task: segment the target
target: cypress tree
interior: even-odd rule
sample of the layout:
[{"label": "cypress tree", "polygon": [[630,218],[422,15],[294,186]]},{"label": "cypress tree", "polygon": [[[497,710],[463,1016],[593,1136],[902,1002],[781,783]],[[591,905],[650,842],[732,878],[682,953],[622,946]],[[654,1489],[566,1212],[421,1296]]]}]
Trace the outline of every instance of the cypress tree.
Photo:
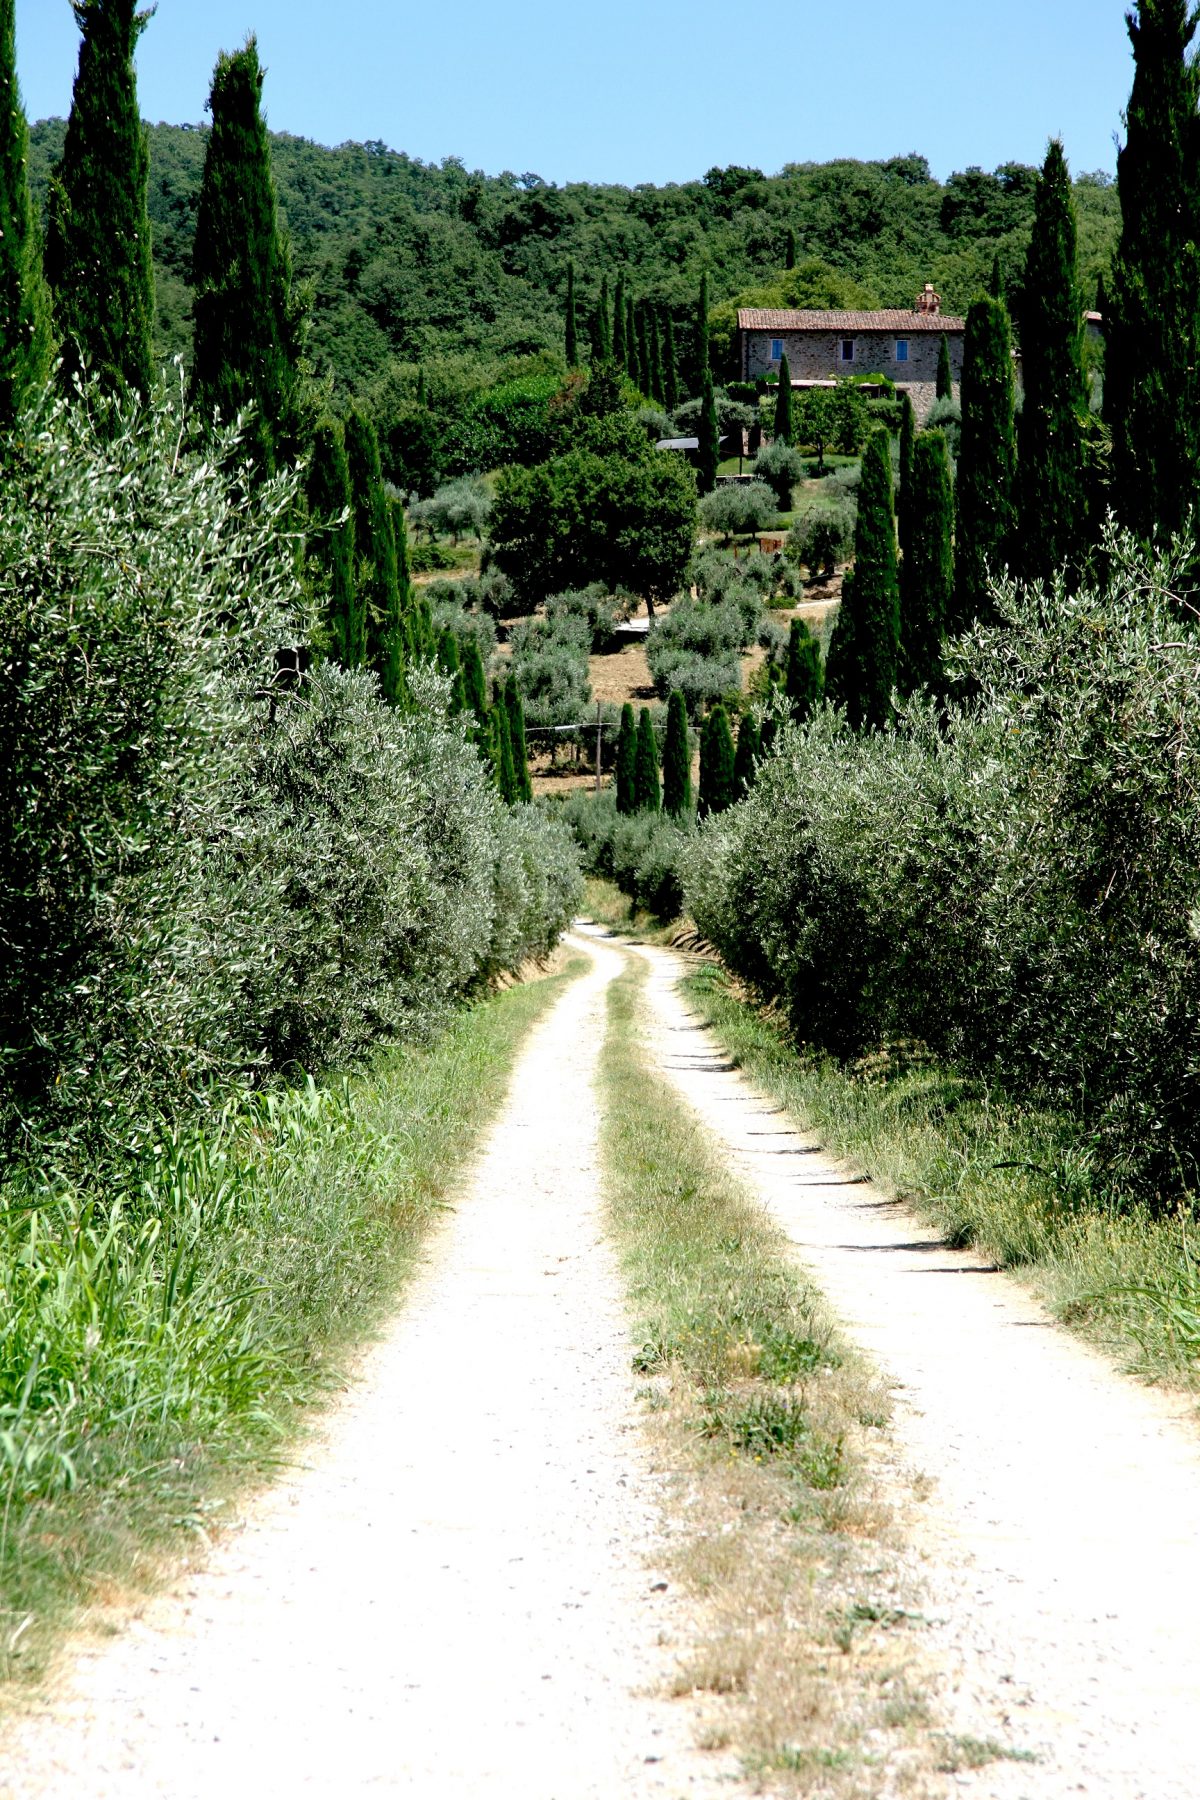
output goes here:
[{"label": "cypress tree", "polygon": [[1102,327],[1107,316],[1108,308],[1107,288],[1103,271],[1097,277],[1095,300],[1095,310],[1100,316]]},{"label": "cypress tree", "polygon": [[962,423],[957,477],[956,588],[951,630],[964,630],[987,606],[986,583],[989,569],[997,569],[1006,561],[1013,543],[1015,458],[1013,423],[1013,373],[1009,319],[1005,306],[992,298],[979,298],[969,308],[966,324],[961,392]]},{"label": "cypress tree", "polygon": [[1200,67],[1189,52],[1198,22],[1188,0],[1141,0],[1136,17],[1126,17],[1136,66],[1126,120],[1126,141],[1116,162],[1122,221],[1108,301],[1105,411],[1113,432],[1113,493],[1121,522],[1147,540],[1157,527],[1168,533],[1181,530],[1200,487],[1200,247],[1197,101],[1200,94]]},{"label": "cypress tree", "polygon": [[988,292],[991,298],[1000,302],[1005,302],[1005,291],[1002,268],[998,251],[994,255],[990,274]]},{"label": "cypress tree", "polygon": [[651,396],[659,406],[665,406],[665,393],[661,344],[657,312],[657,308],[650,308],[647,328],[650,362],[649,380]]},{"label": "cypress tree", "polygon": [[401,589],[393,511],[384,487],[377,434],[374,425],[357,406],[351,412],[345,426],[345,445],[355,517],[356,577],[360,602],[366,614],[366,664],[378,674],[387,700],[398,705],[404,694],[406,598]]},{"label": "cypress tree", "polygon": [[700,752],[699,817],[703,818],[725,810],[737,800],[735,769],[736,761],[734,744],[725,708],[719,702],[707,716],[702,730]]},{"label": "cypress tree", "polygon": [[657,745],[650,713],[648,707],[642,707],[638,723],[635,756],[635,811],[659,811],[661,803]]},{"label": "cypress tree", "polygon": [[[330,656],[345,669],[362,667],[366,652],[366,621],[355,581],[355,522],[352,492],[342,426],[334,420],[324,420],[316,428],[308,473],[306,494],[315,543],[314,560],[325,576],[325,634]],[[341,523],[331,524],[343,514],[347,515]]]},{"label": "cypress tree", "polygon": [[708,274],[705,270],[701,276],[695,327],[696,391],[702,393],[706,379],[710,379],[710,371]]},{"label": "cypress tree", "polygon": [[900,485],[897,497],[897,508],[900,548],[903,553],[907,548],[908,503],[911,490],[916,429],[914,413],[910,396],[906,391],[902,397],[902,411],[899,443]]},{"label": "cypress tree", "polygon": [[662,806],[665,813],[677,818],[686,817],[692,810],[691,754],[685,701],[682,693],[677,690],[670,694],[664,745]]},{"label": "cypress tree", "polygon": [[147,135],[139,111],[133,53],[150,14],[136,12],[138,0],[73,0],[75,18],[83,35],[63,153],[50,185],[46,264],[62,358],[62,375],[68,385],[87,363],[106,389],[126,386],[148,395],[153,377],[154,288],[147,200],[149,161]]},{"label": "cypress tree", "polygon": [[786,234],[785,251],[785,268],[790,271],[796,267],[797,246],[795,228],[789,227]]},{"label": "cypress tree", "polygon": [[673,317],[669,309],[665,317],[663,341],[663,401],[667,410],[673,413],[679,402],[678,373]]},{"label": "cypress tree", "polygon": [[423,366],[418,366],[416,400],[417,408],[424,411],[427,407],[426,379]]},{"label": "cypress tree", "polygon": [[212,119],[200,192],[193,258],[194,310],[193,401],[206,420],[217,410],[225,422],[252,404],[255,410],[250,433],[251,454],[266,475],[295,455],[299,445],[299,387],[300,317],[292,295],[290,256],[279,229],[267,131],[261,108],[263,74],[253,36],[243,50],[218,58],[209,101]]},{"label": "cypress tree", "polygon": [[774,436],[776,440],[790,444],[793,436],[792,405],[792,395],[790,371],[786,354],[781,357],[774,420]]},{"label": "cypress tree", "polygon": [[1082,534],[1085,513],[1082,420],[1087,408],[1083,358],[1083,306],[1077,271],[1077,234],[1074,202],[1062,144],[1056,140],[1050,146],[1037,187],[1033,232],[1026,263],[1021,337],[1024,391],[1019,437],[1018,482],[1020,564],[1026,577],[1048,579],[1056,569],[1077,562],[1083,547]]},{"label": "cypress tree", "polygon": [[711,372],[706,368],[702,388],[702,406],[699,430],[699,448],[697,454],[697,487],[701,495],[711,492],[715,488],[720,459],[720,433]]},{"label": "cypress tree", "polygon": [[761,753],[761,736],[757,722],[752,713],[747,712],[742,717],[738,731],[734,771],[735,794],[738,799],[744,798],[753,784],[757,766]]},{"label": "cypress tree", "polygon": [[824,685],[824,675],[819,644],[802,619],[794,618],[790,623],[784,689],[793,718],[799,723],[804,722],[821,702]]},{"label": "cypress tree", "polygon": [[616,755],[616,807],[619,814],[631,814],[637,810],[637,730],[632,705],[627,702],[622,708]]},{"label": "cypress tree", "polygon": [[388,499],[396,561],[398,594],[404,629],[405,658],[407,662],[426,661],[436,655],[436,641],[432,626],[432,617],[427,603],[412,583],[406,514],[403,500],[398,495]]},{"label": "cypress tree", "polygon": [[489,711],[489,735],[492,743],[496,785],[505,804],[511,807],[517,804],[521,798],[516,770],[509,712],[505,703],[500,699]]},{"label": "cypress tree", "polygon": [[642,301],[637,308],[636,333],[639,367],[641,379],[639,384],[643,392],[653,398],[653,373],[650,353],[649,322],[646,303]]},{"label": "cypress tree", "polygon": [[940,341],[936,380],[936,399],[953,399],[953,374],[948,339],[943,333]]},{"label": "cypress tree", "polygon": [[853,728],[881,728],[890,716],[892,691],[896,683],[899,639],[899,593],[889,434],[881,427],[871,434],[863,455],[855,543],[855,566],[846,582],[825,676],[830,698],[843,706]]},{"label": "cypress tree", "polygon": [[472,636],[460,653],[460,657],[466,706],[475,716],[477,742],[483,742],[486,733],[488,720],[487,682],[482,656],[477,639]]},{"label": "cypress tree", "polygon": [[940,683],[942,667],[941,650],[953,597],[953,490],[946,439],[939,430],[920,434],[915,445],[910,501],[906,506],[909,538],[902,566],[899,687],[906,694]]},{"label": "cypress tree", "polygon": [[578,340],[575,287],[575,268],[573,260],[569,260],[567,270],[567,283],[565,329],[565,350],[568,369],[575,369],[580,363]]},{"label": "cypress tree", "polygon": [[640,392],[643,388],[644,380],[636,328],[635,305],[631,295],[626,298],[626,358],[627,368],[631,381]]},{"label": "cypress tree", "polygon": [[450,711],[457,714],[466,711],[467,702],[458,641],[450,626],[445,626],[437,641],[436,658],[439,669],[451,680]]},{"label": "cypress tree", "polygon": [[11,426],[27,399],[45,384],[52,357],[49,293],[43,277],[40,235],[35,220],[28,179],[29,134],[17,83],[15,55],[15,0],[0,0],[0,431]]},{"label": "cypress tree", "polygon": [[627,366],[628,349],[626,338],[626,313],[623,275],[618,275],[613,305],[612,346],[612,359],[622,370]]},{"label": "cypress tree", "polygon": [[518,800],[527,803],[532,801],[533,795],[529,768],[524,711],[519,689],[515,680],[511,675],[505,685],[503,696],[508,715],[509,731]]},{"label": "cypress tree", "polygon": [[591,340],[593,361],[607,362],[612,360],[611,318],[609,308],[609,294],[607,274],[602,279],[600,299],[592,321]]}]

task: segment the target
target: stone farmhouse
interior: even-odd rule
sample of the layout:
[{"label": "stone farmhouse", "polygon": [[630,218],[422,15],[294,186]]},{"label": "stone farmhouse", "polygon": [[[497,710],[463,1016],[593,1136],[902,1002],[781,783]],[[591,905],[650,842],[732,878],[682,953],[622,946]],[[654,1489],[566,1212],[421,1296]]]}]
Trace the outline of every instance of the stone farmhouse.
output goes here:
[{"label": "stone farmhouse", "polygon": [[743,309],[737,314],[742,377],[747,381],[777,373],[786,354],[793,390],[832,385],[848,377],[884,376],[910,395],[917,423],[923,423],[935,401],[937,370],[941,337],[947,338],[954,381],[957,387],[962,373],[965,319],[942,315],[940,298],[929,283],[912,310],[860,311],[810,311]]}]

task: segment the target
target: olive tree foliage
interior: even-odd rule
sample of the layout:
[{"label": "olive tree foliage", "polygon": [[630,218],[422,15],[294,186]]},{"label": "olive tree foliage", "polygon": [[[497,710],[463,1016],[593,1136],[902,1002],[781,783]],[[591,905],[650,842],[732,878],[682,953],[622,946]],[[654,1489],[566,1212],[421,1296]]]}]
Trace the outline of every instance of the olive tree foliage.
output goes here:
[{"label": "olive tree foliage", "polygon": [[1109,528],[1101,547],[1102,582],[1089,590],[994,583],[988,604],[999,624],[975,627],[957,644],[952,671],[972,692],[969,706],[909,702],[902,731],[856,737],[827,709],[781,734],[747,801],[697,842],[687,869],[687,904],[699,927],[736,971],[785,1001],[798,1037],[846,1058],[882,1041],[918,1037],[968,1071],[1008,1082],[1080,1120],[1100,1192],[1171,1208],[1200,1181],[1200,900],[1200,638],[1178,615],[1188,544],[1155,558]]},{"label": "olive tree foliage", "polygon": [[201,1096],[299,1063],[315,1073],[359,1054],[378,1038],[422,1031],[497,966],[512,966],[558,927],[503,898],[523,885],[532,894],[571,891],[570,859],[559,840],[543,846],[547,873],[533,866],[526,823],[519,841],[459,723],[447,716],[447,682],[428,672],[410,717],[382,704],[375,676],[324,665],[301,679],[294,650],[311,628],[291,536],[299,510],[295,474],[240,487],[231,473],[245,453],[229,431],[203,457],[186,452],[187,420],[177,406],[119,401],[103,409],[45,400],[5,446],[5,503],[0,524],[0,946],[0,1139],[11,1144],[32,1119],[66,1132],[190,1107]]},{"label": "olive tree foliage", "polygon": [[731,484],[719,486],[703,497],[700,503],[700,516],[703,523],[710,531],[720,532],[727,544],[734,535],[754,535],[773,524],[777,511],[777,500],[772,488],[761,482]]}]

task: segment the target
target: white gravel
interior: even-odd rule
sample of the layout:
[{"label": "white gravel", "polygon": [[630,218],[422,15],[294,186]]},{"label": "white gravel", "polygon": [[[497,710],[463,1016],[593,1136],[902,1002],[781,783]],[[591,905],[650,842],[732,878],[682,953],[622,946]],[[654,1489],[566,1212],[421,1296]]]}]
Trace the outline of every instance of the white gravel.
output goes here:
[{"label": "white gravel", "polygon": [[820,1287],[896,1388],[895,1433],[910,1464],[936,1481],[918,1533],[936,1653],[945,1667],[952,1729],[1037,1755],[1037,1763],[1002,1761],[954,1779],[973,1795],[1006,1800],[1196,1800],[1200,1793],[1200,1450],[1193,1420],[1181,1405],[1136,1385],[1053,1324],[1015,1281],[944,1245],[928,1227],[820,1152],[735,1072],[677,994],[678,958],[646,950],[656,1053],[666,1070],[785,1228]]},{"label": "white gravel", "polygon": [[363,1360],[358,1380],[306,1448],[304,1464],[258,1501],[200,1574],[150,1603],[116,1641],[83,1650],[48,1703],[7,1731],[0,1755],[0,1790],[12,1800],[51,1796],[240,1800],[241,1796],[411,1795],[423,1800],[675,1800],[717,1791],[716,1759],[692,1754],[689,1705],[657,1700],[671,1660],[657,1640],[677,1630],[675,1595],[661,1592],[647,1558],[656,1544],[657,1484],[637,1422],[628,1336],[614,1264],[602,1240],[593,1073],[604,1024],[605,985],[624,964],[616,950],[592,945],[593,971],[568,989],[521,1055],[510,1100],[394,1331]]}]

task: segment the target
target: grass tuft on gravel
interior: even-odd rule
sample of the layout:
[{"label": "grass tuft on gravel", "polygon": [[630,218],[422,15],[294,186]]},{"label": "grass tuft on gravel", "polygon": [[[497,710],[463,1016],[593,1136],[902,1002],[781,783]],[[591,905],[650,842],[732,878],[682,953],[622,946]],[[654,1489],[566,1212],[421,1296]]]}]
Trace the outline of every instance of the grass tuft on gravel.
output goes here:
[{"label": "grass tuft on gravel", "polygon": [[820,1136],[830,1151],[863,1169],[884,1191],[904,1199],[957,1246],[974,1245],[999,1265],[1020,1271],[1054,1314],[1143,1375],[1193,1385],[1200,1362],[1200,1252],[1192,1216],[1163,1220],[1137,1208],[1118,1211],[1097,1201],[1092,1189],[1087,1144],[1069,1123],[960,1076],[915,1046],[895,1046],[848,1069],[827,1057],[807,1056],[793,1045],[782,1017],[762,1007],[718,965],[697,968],[682,985],[688,1001],[734,1060],[762,1090]]},{"label": "grass tuft on gravel", "polygon": [[649,1428],[662,1436],[664,1461],[677,1472],[669,1512],[676,1575],[696,1598],[703,1623],[697,1642],[685,1651],[674,1692],[704,1699],[706,1747],[736,1750],[749,1777],[777,1792],[808,1793],[819,1770],[823,1796],[921,1792],[934,1756],[919,1664],[921,1624],[891,1548],[891,1510],[877,1498],[871,1470],[888,1405],[867,1368],[842,1340],[823,1298],[797,1267],[786,1239],[757,1201],[726,1169],[715,1145],[688,1108],[648,1067],[638,1032],[642,968],[637,966],[610,988],[608,1036],[601,1061],[605,1177],[612,1234],[622,1263],[632,1320],[633,1367],[644,1377]]},{"label": "grass tuft on gravel", "polygon": [[0,1359],[11,1400],[0,1417],[0,1681],[36,1676],[74,1618],[152,1586],[167,1558],[204,1545],[236,1489],[276,1467],[313,1406],[342,1380],[351,1355],[388,1314],[448,1191],[504,1099],[519,1044],[584,962],[577,959],[558,975],[514,987],[460,1014],[433,1046],[392,1051],[342,1085],[252,1096],[192,1132],[167,1129],[126,1193],[80,1194],[51,1170],[31,1171],[0,1189],[5,1277],[0,1293]]}]

